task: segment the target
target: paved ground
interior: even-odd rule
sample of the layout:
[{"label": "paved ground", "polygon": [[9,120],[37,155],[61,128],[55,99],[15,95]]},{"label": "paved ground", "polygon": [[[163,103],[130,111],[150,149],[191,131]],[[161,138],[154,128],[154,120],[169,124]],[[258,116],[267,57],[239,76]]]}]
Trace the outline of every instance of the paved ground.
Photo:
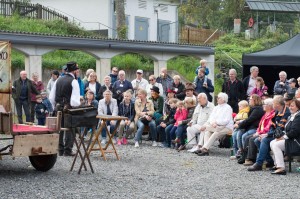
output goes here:
[{"label": "paved ground", "polygon": [[140,148],[136,149],[131,141],[131,145],[117,147],[121,158],[120,162],[111,154],[108,155],[108,161],[103,161],[96,152],[91,157],[93,166],[95,170],[94,175],[89,171],[85,171],[80,175],[75,172],[69,172],[71,164],[72,158],[63,157],[59,157],[53,169],[45,173],[35,171],[30,164],[27,158],[17,158],[14,160],[7,156],[0,163],[0,198],[90,198],[94,197],[103,198],[300,198],[300,191],[299,187],[300,177],[300,173],[295,173],[295,167],[300,166],[300,163],[293,163],[294,172],[290,173],[286,176],[272,176],[269,171],[262,171],[251,173],[247,171],[245,166],[238,165],[235,161],[229,160],[229,149],[211,148],[211,156],[201,157],[185,152],[178,152],[174,150],[150,147],[150,143],[143,142]]}]

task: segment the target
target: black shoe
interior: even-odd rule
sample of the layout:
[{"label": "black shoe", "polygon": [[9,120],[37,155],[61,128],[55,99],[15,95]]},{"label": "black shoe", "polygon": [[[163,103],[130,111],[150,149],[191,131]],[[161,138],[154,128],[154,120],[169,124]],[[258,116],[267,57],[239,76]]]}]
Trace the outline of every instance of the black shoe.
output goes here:
[{"label": "black shoe", "polygon": [[58,155],[61,156],[65,155],[64,154],[64,152],[63,151],[59,151]]},{"label": "black shoe", "polygon": [[207,151],[201,151],[201,153],[196,154],[199,156],[209,156],[209,152]]},{"label": "black shoe", "polygon": [[268,170],[270,171],[276,171],[277,170],[276,166],[273,166],[273,167]]},{"label": "black shoe", "polygon": [[244,164],[245,162],[245,158],[246,157],[242,156],[238,159],[237,163],[238,161],[238,164]]},{"label": "black shoe", "polygon": [[72,152],[66,152],[65,151],[64,156],[75,156],[76,154]]},{"label": "black shoe", "polygon": [[255,163],[255,164],[249,167],[248,166],[248,171],[258,171],[262,170],[262,166]]},{"label": "black shoe", "polygon": [[[274,175],[286,175],[286,171],[285,170],[278,171],[276,170],[276,171],[271,172],[271,174],[274,174]],[[277,172],[276,172],[277,171]]]},{"label": "black shoe", "polygon": [[267,162],[266,167],[267,168],[273,168],[274,167],[274,163],[272,162]]}]

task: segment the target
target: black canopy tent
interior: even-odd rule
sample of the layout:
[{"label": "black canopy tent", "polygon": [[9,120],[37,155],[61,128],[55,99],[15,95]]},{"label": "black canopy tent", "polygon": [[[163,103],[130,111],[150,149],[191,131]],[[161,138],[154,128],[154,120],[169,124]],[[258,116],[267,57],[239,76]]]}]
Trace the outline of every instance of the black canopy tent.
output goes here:
[{"label": "black canopy tent", "polygon": [[278,75],[280,71],[285,71],[289,78],[298,78],[300,75],[300,33],[289,40],[277,46],[270,49],[249,54],[243,54],[242,60],[243,68],[243,77],[250,75],[250,66],[259,66],[259,74],[264,80],[269,89],[269,93],[272,94],[273,88],[275,81],[279,79]]}]

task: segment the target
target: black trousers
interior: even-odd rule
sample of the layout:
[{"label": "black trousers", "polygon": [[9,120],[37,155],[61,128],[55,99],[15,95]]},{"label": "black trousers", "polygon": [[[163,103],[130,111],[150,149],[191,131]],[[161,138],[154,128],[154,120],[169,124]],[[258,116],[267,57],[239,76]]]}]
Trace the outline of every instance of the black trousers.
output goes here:
[{"label": "black trousers", "polygon": [[257,156],[258,150],[257,146],[256,146],[254,141],[258,136],[253,137],[253,135],[251,135],[251,138],[249,135],[248,148],[247,159],[249,159],[255,162]]}]

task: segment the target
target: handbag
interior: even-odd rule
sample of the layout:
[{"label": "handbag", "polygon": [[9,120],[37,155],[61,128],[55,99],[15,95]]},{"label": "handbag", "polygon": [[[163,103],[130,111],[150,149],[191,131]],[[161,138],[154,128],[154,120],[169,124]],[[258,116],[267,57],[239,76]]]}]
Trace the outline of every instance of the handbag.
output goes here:
[{"label": "handbag", "polygon": [[281,130],[280,128],[276,128],[274,131],[274,138],[278,138],[276,139],[280,138],[285,135],[285,131]]},{"label": "handbag", "polygon": [[295,139],[286,139],[285,142],[285,154],[288,156],[296,156],[300,155],[300,143]]}]

